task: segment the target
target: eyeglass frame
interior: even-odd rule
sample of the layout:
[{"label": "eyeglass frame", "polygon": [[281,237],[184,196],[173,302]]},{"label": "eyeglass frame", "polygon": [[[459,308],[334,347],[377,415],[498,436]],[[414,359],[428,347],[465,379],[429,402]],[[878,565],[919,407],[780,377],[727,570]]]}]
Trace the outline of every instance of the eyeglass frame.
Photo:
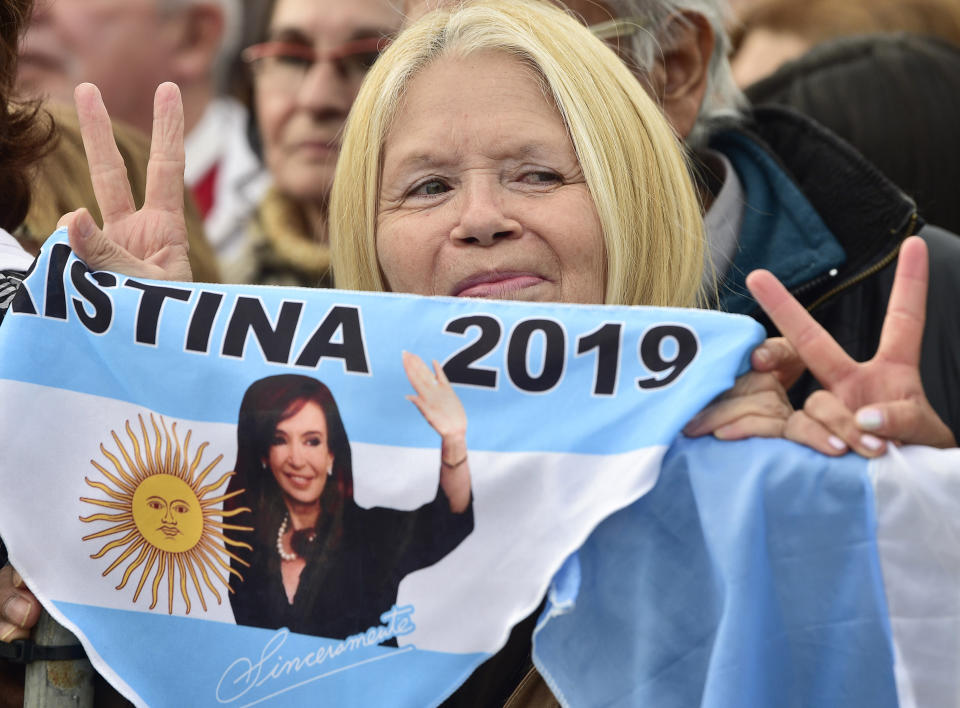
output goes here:
[{"label": "eyeglass frame", "polygon": [[299,58],[309,62],[309,66],[304,68],[304,75],[317,63],[326,61],[331,62],[337,62],[346,58],[374,52],[378,55],[385,50],[392,40],[387,37],[368,37],[349,41],[333,49],[325,51],[319,51],[311,46],[282,40],[273,40],[252,45],[244,49],[241,53],[242,61],[253,68],[258,61],[279,57],[279,53],[271,52],[281,47],[291,51],[286,55]]}]

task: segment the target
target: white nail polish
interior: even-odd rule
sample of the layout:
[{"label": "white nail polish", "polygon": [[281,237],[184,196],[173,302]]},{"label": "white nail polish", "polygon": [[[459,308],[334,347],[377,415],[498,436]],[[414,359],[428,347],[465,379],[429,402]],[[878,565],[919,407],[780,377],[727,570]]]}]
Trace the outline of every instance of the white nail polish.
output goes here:
[{"label": "white nail polish", "polygon": [[883,415],[880,410],[870,408],[866,408],[859,411],[856,415],[856,422],[863,430],[877,430],[883,425],[884,421]]},{"label": "white nail polish", "polygon": [[837,436],[831,435],[828,439],[828,444],[836,450],[841,452],[846,450],[847,446],[845,442]]},{"label": "white nail polish", "polygon": [[869,434],[864,434],[860,439],[862,445],[872,451],[877,451],[883,446],[883,442],[878,438]]}]

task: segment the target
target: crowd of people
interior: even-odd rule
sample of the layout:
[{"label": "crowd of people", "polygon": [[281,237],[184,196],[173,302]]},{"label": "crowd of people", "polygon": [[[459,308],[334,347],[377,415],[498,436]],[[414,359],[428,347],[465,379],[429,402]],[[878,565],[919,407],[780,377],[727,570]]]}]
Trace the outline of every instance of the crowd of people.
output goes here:
[{"label": "crowd of people", "polygon": [[[949,177],[924,179],[938,137],[914,150],[907,134],[937,124],[932,100],[913,112],[916,129],[884,121],[869,97],[845,90],[865,79],[822,70],[839,50],[805,44],[772,76],[742,92],[729,60],[747,61],[746,20],[760,15],[764,2],[749,3],[740,26],[724,0],[479,0],[472,2],[361,0],[272,0],[243,7],[235,0],[42,0],[10,0],[0,18],[0,319],[22,277],[42,221],[30,222],[31,201],[62,210],[73,250],[93,267],[149,277],[577,303],[706,307],[756,317],[771,337],[752,354],[752,370],[686,426],[686,435],[785,437],[829,455],[879,456],[890,444],[913,443],[953,448],[960,433],[960,359],[952,351],[960,330],[951,306],[960,295],[960,240],[949,229]],[[519,625],[506,646],[450,699],[450,705],[551,705],[553,698],[530,664],[530,619]],[[298,579],[317,575],[296,532],[326,526],[318,496],[307,505],[285,490],[274,468],[276,504],[266,530],[282,552],[262,579],[276,589],[275,624],[297,599]],[[958,62],[950,39],[872,33],[854,40],[869,75],[878,60],[906,86],[894,100],[917,107],[907,89]],[[27,637],[40,608],[11,566],[0,569],[0,642]],[[46,168],[82,131],[92,195],[63,203],[65,172]],[[266,436],[322,405],[306,394],[286,400]],[[467,451],[444,440],[440,463],[455,470]],[[454,516],[464,513],[463,492],[444,489]],[[884,153],[915,158],[919,165],[900,169]],[[442,371],[415,370],[446,389]],[[76,101],[76,118],[62,117],[69,95]],[[949,120],[933,135],[955,141]],[[845,121],[824,114],[845,105]]]}]

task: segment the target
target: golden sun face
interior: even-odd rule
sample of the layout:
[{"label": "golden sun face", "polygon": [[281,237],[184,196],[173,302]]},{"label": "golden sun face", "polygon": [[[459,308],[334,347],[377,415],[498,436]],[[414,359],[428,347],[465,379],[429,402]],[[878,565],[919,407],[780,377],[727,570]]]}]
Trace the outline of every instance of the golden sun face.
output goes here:
[{"label": "golden sun face", "polygon": [[168,474],[158,474],[146,478],[137,488],[133,497],[132,507],[133,519],[142,536],[154,547],[177,553],[188,551],[196,546],[203,536],[203,518],[199,499],[187,483],[175,476]]},{"label": "golden sun face", "polygon": [[115,431],[110,431],[120,457],[101,444],[99,449],[115,472],[91,459],[91,463],[107,482],[85,479],[89,486],[106,494],[108,499],[80,498],[82,502],[109,509],[118,513],[96,513],[79,519],[85,523],[106,522],[108,527],[83,537],[84,541],[124,534],[102,546],[91,558],[98,559],[117,549],[123,549],[101,575],[106,576],[127,561],[118,589],[123,589],[135,571],[142,566],[133,601],[137,601],[152,572],[152,610],[157,606],[161,583],[166,579],[168,613],[172,614],[177,586],[189,614],[191,610],[190,586],[206,612],[205,585],[220,604],[223,600],[217,586],[233,591],[229,584],[230,573],[243,579],[229,564],[230,557],[245,565],[228,547],[251,548],[248,544],[231,539],[224,531],[251,531],[252,527],[226,524],[216,520],[251,511],[245,507],[223,512],[221,503],[245,490],[216,495],[234,473],[229,471],[212,483],[204,485],[205,480],[222,459],[220,455],[198,472],[207,443],[199,444],[191,461],[189,448],[192,431],[188,431],[182,445],[178,437],[175,422],[169,431],[162,415],[159,426],[151,413],[152,440],[142,415],[138,416],[141,435],[137,437],[128,420],[125,427],[133,453],[132,457]]}]

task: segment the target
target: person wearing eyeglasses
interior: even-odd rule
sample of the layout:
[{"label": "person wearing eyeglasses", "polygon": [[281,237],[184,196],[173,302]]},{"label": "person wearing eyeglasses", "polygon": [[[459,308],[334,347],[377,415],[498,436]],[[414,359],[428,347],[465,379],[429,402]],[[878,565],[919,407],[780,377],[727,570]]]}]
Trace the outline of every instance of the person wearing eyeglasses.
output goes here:
[{"label": "person wearing eyeglasses", "polygon": [[247,48],[241,56],[251,71],[254,115],[263,158],[273,180],[245,236],[245,254],[234,263],[224,266],[224,279],[229,282],[328,287],[332,282],[327,234],[327,206],[345,120],[367,71],[393,35],[399,30],[403,18],[396,4],[386,0],[273,0],[264,7],[261,42]]}]

